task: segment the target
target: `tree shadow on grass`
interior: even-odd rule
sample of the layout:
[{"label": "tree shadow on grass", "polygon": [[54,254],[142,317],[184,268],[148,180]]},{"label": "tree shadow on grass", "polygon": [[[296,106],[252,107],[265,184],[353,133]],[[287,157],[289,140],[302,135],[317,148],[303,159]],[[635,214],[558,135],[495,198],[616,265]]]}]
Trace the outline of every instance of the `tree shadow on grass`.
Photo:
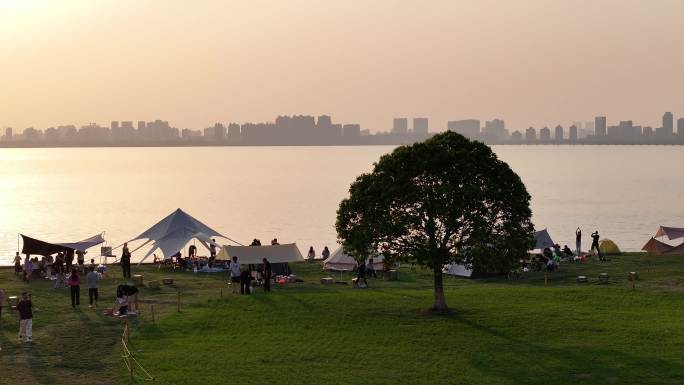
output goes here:
[{"label": "tree shadow on grass", "polygon": [[622,350],[581,346],[555,347],[513,337],[501,331],[467,319],[459,313],[454,313],[444,316],[493,338],[487,343],[501,346],[499,352],[492,353],[492,349],[475,350],[467,352],[472,366],[488,375],[501,378],[501,383],[524,384],[582,384],[615,383],[684,384],[684,364],[642,355],[631,354]]}]

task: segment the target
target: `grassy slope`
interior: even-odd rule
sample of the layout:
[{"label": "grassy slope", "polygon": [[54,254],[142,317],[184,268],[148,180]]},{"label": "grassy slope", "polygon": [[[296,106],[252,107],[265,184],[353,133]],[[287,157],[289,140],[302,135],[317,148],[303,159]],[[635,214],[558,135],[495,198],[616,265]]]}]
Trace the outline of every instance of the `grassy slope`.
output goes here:
[{"label": "grassy slope", "polygon": [[[428,272],[403,270],[400,282],[371,281],[371,290],[355,290],[345,286],[324,287],[316,282],[322,275],[317,265],[301,264],[294,268],[308,282],[279,288],[269,295],[232,296],[220,277],[144,269],[146,277],[173,276],[182,292],[183,310],[179,315],[175,310],[176,288],[143,289],[144,316],[133,323],[132,345],[140,361],[164,384],[216,384],[239,381],[245,383],[387,383],[539,384],[560,383],[638,383],[671,384],[684,383],[684,365],[681,361],[684,339],[682,335],[684,267],[680,257],[660,258],[628,255],[604,264],[563,265],[563,270],[550,276],[549,287],[544,287],[543,274],[533,274],[521,281],[447,279],[447,300],[456,312],[448,316],[430,316],[421,311],[431,304],[431,290]],[[40,311],[36,315],[33,347],[16,343],[16,317],[3,315],[1,334],[0,382],[11,378],[13,383],[127,383],[115,342],[120,332],[120,323],[86,310],[71,312],[66,291],[54,292],[44,283],[30,284]],[[5,279],[12,273],[1,271],[3,289],[21,289],[25,284]],[[637,270],[641,277],[635,292],[626,280],[627,271]],[[599,271],[611,273],[610,285],[595,284]],[[579,274],[589,275],[594,282],[578,285],[573,278]],[[113,282],[103,289],[108,299],[113,298]],[[155,303],[156,323],[151,323],[150,305]]]}]

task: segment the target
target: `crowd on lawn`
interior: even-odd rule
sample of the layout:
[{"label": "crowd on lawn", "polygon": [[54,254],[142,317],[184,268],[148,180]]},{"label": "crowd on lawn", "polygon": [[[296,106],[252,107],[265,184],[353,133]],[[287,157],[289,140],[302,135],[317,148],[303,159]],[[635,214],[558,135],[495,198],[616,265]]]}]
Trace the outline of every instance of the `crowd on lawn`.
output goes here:
[{"label": "crowd on lawn", "polygon": [[560,268],[561,262],[572,261],[582,262],[591,256],[597,256],[599,261],[607,261],[599,246],[600,236],[598,230],[591,234],[592,242],[588,253],[582,253],[582,232],[578,226],[575,233],[576,242],[574,251],[570,249],[566,244],[562,249],[559,244],[554,244],[553,246],[544,248],[541,254],[534,255],[528,260],[520,260],[522,272],[535,271],[554,271]]}]

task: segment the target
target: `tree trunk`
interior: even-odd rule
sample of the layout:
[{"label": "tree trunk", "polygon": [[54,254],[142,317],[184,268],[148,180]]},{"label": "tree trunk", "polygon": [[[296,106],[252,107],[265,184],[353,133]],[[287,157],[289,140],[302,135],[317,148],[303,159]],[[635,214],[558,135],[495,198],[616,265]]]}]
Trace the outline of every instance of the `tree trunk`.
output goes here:
[{"label": "tree trunk", "polygon": [[431,310],[441,312],[445,312],[449,310],[445,300],[443,285],[443,279],[442,266],[437,263],[433,269],[434,275],[434,291],[435,301],[433,306]]}]

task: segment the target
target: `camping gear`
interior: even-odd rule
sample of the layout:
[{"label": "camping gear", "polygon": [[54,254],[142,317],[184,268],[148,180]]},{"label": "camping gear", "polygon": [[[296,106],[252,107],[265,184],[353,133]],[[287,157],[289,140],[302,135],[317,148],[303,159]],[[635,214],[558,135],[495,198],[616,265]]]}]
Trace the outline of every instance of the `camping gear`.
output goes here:
[{"label": "camping gear", "polygon": [[629,272],[628,276],[628,280],[631,281],[635,281],[639,279],[638,273],[636,272]]},{"label": "camping gear", "polygon": [[680,244],[676,246],[673,246],[659,240],[654,239],[666,237],[670,240],[674,240],[684,238],[684,228],[680,228],[660,226],[656,233],[642,248],[642,250],[655,255],[679,255],[684,254],[684,241]]},{"label": "camping gear", "polygon": [[143,275],[139,274],[137,274],[132,276],[132,280],[134,285],[137,286],[143,286]]},{"label": "camping gear", "polygon": [[599,248],[603,254],[609,254],[607,255],[616,254],[621,254],[621,252],[619,248],[616,243],[609,239],[602,239],[599,244]]},{"label": "camping gear", "polygon": [[220,237],[233,241],[229,238],[224,236],[178,208],[173,212],[136,237],[127,242],[132,242],[138,240],[146,240],[142,245],[131,251],[131,253],[145,246],[151,242],[152,247],[145,255],[139,263],[144,261],[158,249],[160,250],[166,259],[172,258],[176,254],[191,240],[196,239],[209,250],[209,245],[219,246],[212,241],[212,237]]},{"label": "camping gear", "polygon": [[332,285],[334,282],[333,278],[329,277],[323,277],[325,278],[321,278],[320,283],[324,285]]},{"label": "camping gear", "polygon": [[171,278],[164,278],[163,277],[162,282],[165,285],[169,285],[173,284],[174,280]]},{"label": "camping gear", "polygon": [[535,240],[535,246],[533,250],[537,250],[541,251],[546,248],[552,248],[555,244],[549,234],[547,230],[548,229],[544,229],[539,231],[535,231],[533,235]]},{"label": "camping gear", "polygon": [[72,253],[76,251],[86,251],[87,249],[105,242],[102,233],[96,235],[78,242],[64,243],[51,243],[29,237],[20,233],[23,243],[21,254],[41,255],[47,256],[61,252],[66,253]]},{"label": "camping gear", "polygon": [[608,281],[609,275],[606,273],[600,273],[599,276],[599,282],[600,284],[604,284],[608,283]]},{"label": "camping gear", "polygon": [[584,283],[588,282],[588,280],[586,276],[578,276],[577,278],[577,282],[580,283]]},{"label": "camping gear", "polygon": [[[355,270],[358,264],[354,258],[344,252],[343,248],[339,247],[329,258],[323,261],[323,267],[325,270],[336,271],[351,271]],[[384,258],[381,254],[373,257],[373,268],[377,271],[382,271],[384,266]],[[364,262],[368,264],[368,259]]]},{"label": "camping gear", "polygon": [[9,296],[8,299],[8,303],[11,309],[15,310],[19,301],[17,296]]}]

